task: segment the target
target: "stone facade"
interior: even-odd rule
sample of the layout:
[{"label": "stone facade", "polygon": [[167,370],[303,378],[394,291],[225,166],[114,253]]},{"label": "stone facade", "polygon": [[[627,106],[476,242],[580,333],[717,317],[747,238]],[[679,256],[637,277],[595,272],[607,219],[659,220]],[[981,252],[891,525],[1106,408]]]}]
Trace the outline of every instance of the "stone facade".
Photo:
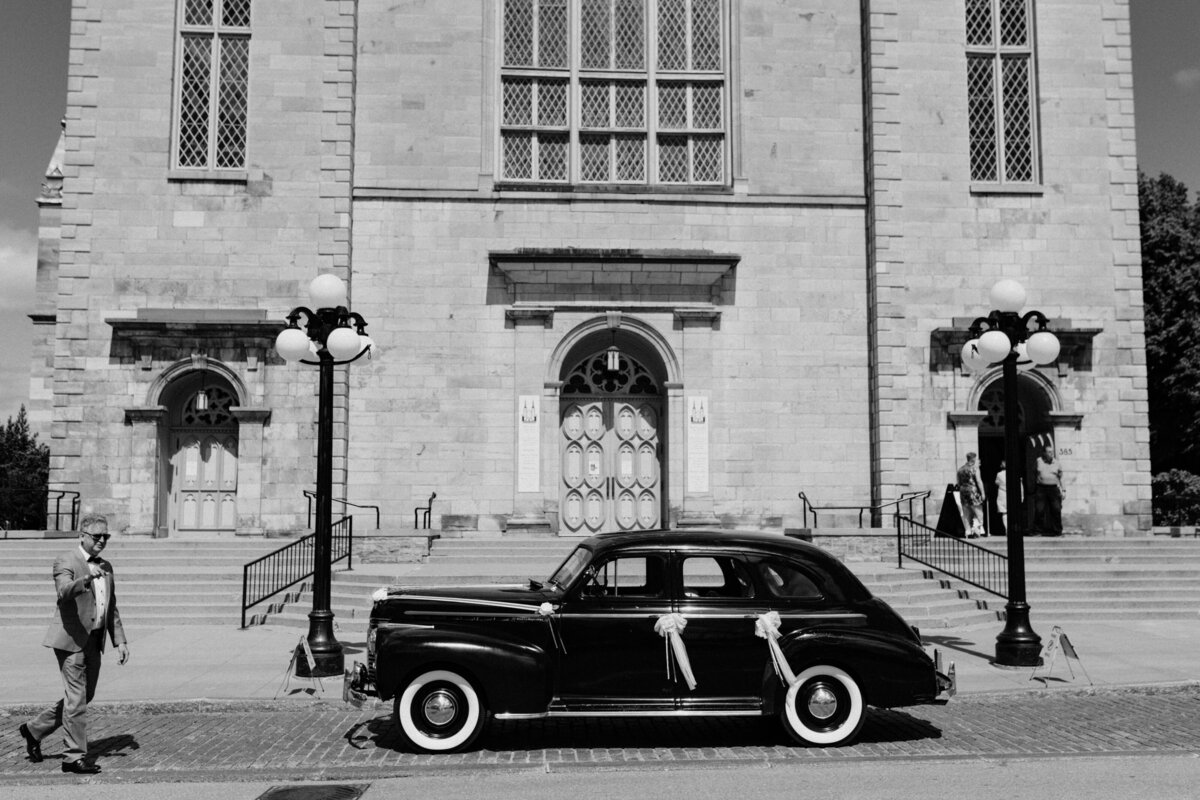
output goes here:
[{"label": "stone facade", "polygon": [[987,450],[996,433],[984,411],[996,374],[969,375],[951,352],[998,278],[1021,279],[1036,306],[1081,347],[1023,379],[1031,433],[1052,434],[1067,471],[1066,527],[1100,536],[1148,531],[1150,488],[1127,0],[1036,0],[1040,181],[1016,191],[971,183],[962,0],[823,0],[793,5],[754,0],[724,1],[726,181],[706,188],[517,185],[500,176],[501,3],[252,0],[246,168],[214,176],[171,169],[177,51],[175,2],[75,1],[59,227],[50,207],[38,269],[43,339],[36,344],[30,416],[52,448],[52,487],[80,492],[84,507],[111,514],[129,532],[175,535],[184,511],[176,496],[188,473],[189,399],[209,387],[233,399],[215,440],[237,462],[227,515],[189,528],[214,535],[303,529],[315,465],[316,371],[282,363],[271,342],[315,275],[329,271],[349,280],[352,308],[366,318],[378,352],[337,373],[334,497],[379,507],[383,531],[411,527],[412,511],[436,491],[435,526],[585,532],[564,522],[573,452],[565,436],[572,368],[610,345],[643,366],[653,387],[654,438],[645,446],[653,487],[624,493],[613,483],[584,491],[582,502],[629,503],[657,524],[789,528],[800,525],[799,490],[819,505],[884,503],[911,489],[941,492],[966,450]]}]

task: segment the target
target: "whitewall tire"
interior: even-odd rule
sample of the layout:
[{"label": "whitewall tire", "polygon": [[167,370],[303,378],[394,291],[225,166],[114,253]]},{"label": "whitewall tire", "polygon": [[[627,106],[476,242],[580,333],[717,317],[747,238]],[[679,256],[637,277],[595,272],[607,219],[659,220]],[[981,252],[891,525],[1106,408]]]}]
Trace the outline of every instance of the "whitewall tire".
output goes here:
[{"label": "whitewall tire", "polygon": [[394,711],[395,720],[403,737],[412,748],[421,752],[436,753],[454,752],[469,747],[482,731],[488,715],[477,691],[470,681],[459,673],[446,669],[427,671],[414,677],[396,697]]},{"label": "whitewall tire", "polygon": [[819,746],[835,746],[849,743],[859,732],[865,720],[865,705],[861,690],[856,681],[842,669],[827,665],[818,665],[807,668],[797,676],[797,681],[787,691],[784,706],[780,715],[784,728],[793,739],[801,744]]}]

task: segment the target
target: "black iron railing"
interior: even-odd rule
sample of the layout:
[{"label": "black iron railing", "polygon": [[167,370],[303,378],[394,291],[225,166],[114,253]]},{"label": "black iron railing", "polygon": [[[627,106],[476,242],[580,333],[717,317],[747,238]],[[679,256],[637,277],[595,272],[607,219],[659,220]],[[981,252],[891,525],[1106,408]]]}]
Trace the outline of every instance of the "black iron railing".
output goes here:
[{"label": "black iron railing", "polygon": [[902,514],[896,513],[898,566],[902,567],[905,558],[931,568],[948,576],[1003,598],[1008,598],[1008,560],[1007,556],[965,540],[941,532]]},{"label": "black iron railing", "polygon": [[905,492],[897,499],[874,505],[838,505],[814,506],[803,491],[799,492],[798,496],[802,503],[803,527],[809,528],[808,519],[811,513],[813,521],[812,527],[819,527],[818,518],[818,512],[848,511],[858,511],[858,527],[863,528],[864,514],[870,512],[873,520],[877,512],[881,512],[885,509],[895,507],[898,513],[900,505],[906,504],[909,517],[914,519],[915,503],[919,501],[922,521],[926,521],[926,500],[931,494],[930,490]]},{"label": "black iron railing", "polygon": [[[80,507],[80,492],[68,490],[50,490],[47,495],[47,528],[53,530],[62,530],[73,531],[77,529]],[[67,527],[62,526],[64,516],[66,517]],[[62,508],[65,502],[66,508]]]},{"label": "black iron railing", "polygon": [[[331,502],[340,503],[343,507],[343,514],[345,507],[374,511],[376,531],[380,528],[380,510],[378,506],[370,505],[363,505],[352,503],[344,499],[331,498]],[[307,515],[307,520],[309,529],[313,527],[314,504],[316,500],[315,492],[305,489],[303,493],[308,502]]]},{"label": "black iron railing", "polygon": [[414,508],[414,529],[429,529],[431,521],[431,514],[433,503],[437,496],[435,491],[430,496],[427,506],[419,506]]},{"label": "black iron railing", "polygon": [[[245,565],[243,569],[241,628],[246,628],[246,612],[252,607],[312,576],[315,571],[315,534],[309,534]],[[352,569],[353,529],[353,517],[345,517],[332,523],[331,564],[346,559],[348,569]]]}]

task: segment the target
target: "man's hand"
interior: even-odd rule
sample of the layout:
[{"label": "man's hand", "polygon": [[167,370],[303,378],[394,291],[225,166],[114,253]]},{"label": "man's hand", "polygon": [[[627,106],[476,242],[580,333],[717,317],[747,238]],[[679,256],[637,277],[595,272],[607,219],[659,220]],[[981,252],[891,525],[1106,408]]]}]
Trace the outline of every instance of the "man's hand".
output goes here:
[{"label": "man's hand", "polygon": [[118,664],[123,665],[128,662],[130,655],[129,649],[127,643],[123,643],[118,646],[119,659]]}]

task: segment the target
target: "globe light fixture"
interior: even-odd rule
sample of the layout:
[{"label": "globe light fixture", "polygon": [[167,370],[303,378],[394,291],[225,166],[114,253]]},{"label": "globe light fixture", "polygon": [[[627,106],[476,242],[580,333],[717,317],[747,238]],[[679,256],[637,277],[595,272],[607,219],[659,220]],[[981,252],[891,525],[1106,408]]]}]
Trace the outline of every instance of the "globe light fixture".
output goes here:
[{"label": "globe light fixture", "polygon": [[[1020,465],[1024,460],[1021,439],[1017,372],[1053,363],[1059,355],[1060,345],[1056,336],[1048,329],[1049,321],[1042,312],[1033,310],[1020,314],[1026,300],[1026,290],[1015,280],[1003,279],[992,287],[989,297],[995,309],[986,316],[975,319],[969,330],[970,339],[962,354],[963,364],[972,370],[978,371],[980,362],[1001,363],[1004,401],[1005,480],[1008,487],[1019,487],[1021,479]],[[1041,640],[1031,627],[1026,592],[1024,549],[1023,491],[1007,491],[1007,544],[1008,590],[1005,628],[996,636],[995,663],[1001,666],[1025,667],[1041,665]]]},{"label": "globe light fixture", "polygon": [[316,365],[319,370],[316,497],[316,511],[313,538],[313,608],[309,615],[309,633],[302,648],[311,652],[314,661],[310,664],[306,653],[297,652],[294,659],[296,675],[303,677],[325,677],[342,675],[344,667],[343,647],[334,634],[334,615],[331,610],[333,417],[334,367],[354,362],[373,350],[373,341],[364,333],[367,323],[360,315],[349,310],[346,284],[334,274],[321,274],[310,283],[309,293],[313,308],[298,306],[286,317],[288,325],[276,338],[276,351],[286,362]]}]

